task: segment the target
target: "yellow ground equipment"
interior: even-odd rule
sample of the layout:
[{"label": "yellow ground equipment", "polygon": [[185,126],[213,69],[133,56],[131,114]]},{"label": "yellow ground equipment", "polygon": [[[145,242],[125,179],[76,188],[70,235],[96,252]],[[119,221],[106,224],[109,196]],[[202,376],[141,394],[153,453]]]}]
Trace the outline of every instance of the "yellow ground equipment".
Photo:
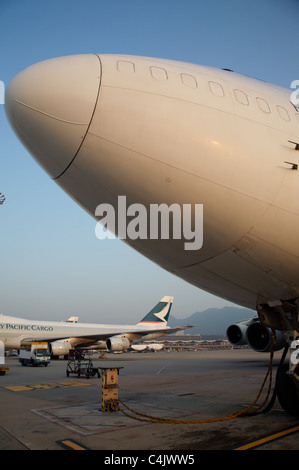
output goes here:
[{"label": "yellow ground equipment", "polygon": [[5,375],[8,370],[9,370],[9,367],[6,367],[2,365],[0,365],[0,376]]},{"label": "yellow ground equipment", "polygon": [[118,380],[119,370],[123,368],[123,367],[112,368],[108,367],[101,368],[102,374],[101,372],[102,378],[102,407],[101,411],[103,412],[118,411]]}]

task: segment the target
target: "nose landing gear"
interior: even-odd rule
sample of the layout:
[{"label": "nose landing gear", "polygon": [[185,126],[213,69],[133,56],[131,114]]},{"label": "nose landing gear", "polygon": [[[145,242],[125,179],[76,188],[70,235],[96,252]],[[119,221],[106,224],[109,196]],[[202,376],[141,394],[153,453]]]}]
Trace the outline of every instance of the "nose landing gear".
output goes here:
[{"label": "nose landing gear", "polygon": [[299,417],[299,347],[299,340],[293,340],[290,345],[290,353],[289,364],[285,363],[277,370],[276,389],[277,397],[282,408],[288,413],[296,417]]},{"label": "nose landing gear", "polygon": [[[261,305],[257,307],[259,318],[262,324],[275,330],[279,330],[285,333],[287,343],[284,351],[283,356],[277,371],[275,389],[277,397],[282,408],[288,413],[299,418],[299,298],[286,301],[282,301],[278,300]],[[290,349],[289,364],[283,362],[287,353]]]}]

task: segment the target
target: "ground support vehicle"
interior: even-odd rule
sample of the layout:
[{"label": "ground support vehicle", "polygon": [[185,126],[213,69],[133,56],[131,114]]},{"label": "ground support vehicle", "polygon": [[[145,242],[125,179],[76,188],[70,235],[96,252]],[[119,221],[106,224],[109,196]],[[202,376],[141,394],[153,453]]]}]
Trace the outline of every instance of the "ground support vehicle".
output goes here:
[{"label": "ground support vehicle", "polygon": [[10,368],[3,365],[0,365],[0,376],[2,376],[6,374],[6,373],[9,369]]},{"label": "ground support vehicle", "polygon": [[47,366],[50,362],[50,351],[47,342],[33,342],[29,344],[22,347],[19,354],[19,362],[24,366],[30,365],[35,366],[40,366],[42,365]]},{"label": "ground support vehicle", "polygon": [[84,352],[80,350],[70,350],[68,360],[66,372],[67,378],[71,375],[75,375],[78,377],[84,377],[88,378],[96,376],[100,378],[100,373],[98,368],[94,367],[92,361],[90,357],[85,357]]}]

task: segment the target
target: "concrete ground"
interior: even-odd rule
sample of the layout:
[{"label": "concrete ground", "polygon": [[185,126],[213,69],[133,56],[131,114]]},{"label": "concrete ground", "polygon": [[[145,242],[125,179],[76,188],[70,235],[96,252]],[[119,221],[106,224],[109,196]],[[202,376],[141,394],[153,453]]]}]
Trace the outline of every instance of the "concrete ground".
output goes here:
[{"label": "concrete ground", "polygon": [[[224,418],[243,409],[254,401],[267,371],[269,356],[246,349],[184,352],[172,352],[108,354],[106,359],[93,359],[93,367],[120,367],[118,398],[133,410],[152,416],[171,418],[168,423],[132,419],[120,411],[108,413],[101,413],[101,378],[66,376],[67,360],[52,361],[48,367],[22,367],[16,358],[7,358],[6,365],[10,368],[6,375],[0,377],[0,450],[61,450],[66,448],[111,451],[153,451],[184,452],[204,450],[221,450],[242,449],[246,443],[251,448],[266,450],[298,450],[299,420],[286,414],[276,402],[271,412],[261,415],[202,423],[197,421],[214,418]],[[274,360],[274,373],[280,358],[280,353],[276,352]],[[264,394],[259,402],[263,402]],[[172,420],[184,421],[178,423]]]}]

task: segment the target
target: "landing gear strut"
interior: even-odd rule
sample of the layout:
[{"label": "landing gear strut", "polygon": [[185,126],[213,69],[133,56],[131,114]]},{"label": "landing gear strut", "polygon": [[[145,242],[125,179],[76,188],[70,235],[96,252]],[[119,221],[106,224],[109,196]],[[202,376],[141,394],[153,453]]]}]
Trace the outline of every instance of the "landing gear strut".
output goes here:
[{"label": "landing gear strut", "polygon": [[259,305],[257,309],[260,320],[262,324],[275,330],[280,330],[284,332],[287,345],[285,351],[285,355],[289,349],[289,363],[283,363],[278,367],[275,386],[277,397],[282,408],[288,413],[299,418],[299,299],[294,299],[289,301],[280,301],[270,302],[267,304]]}]

